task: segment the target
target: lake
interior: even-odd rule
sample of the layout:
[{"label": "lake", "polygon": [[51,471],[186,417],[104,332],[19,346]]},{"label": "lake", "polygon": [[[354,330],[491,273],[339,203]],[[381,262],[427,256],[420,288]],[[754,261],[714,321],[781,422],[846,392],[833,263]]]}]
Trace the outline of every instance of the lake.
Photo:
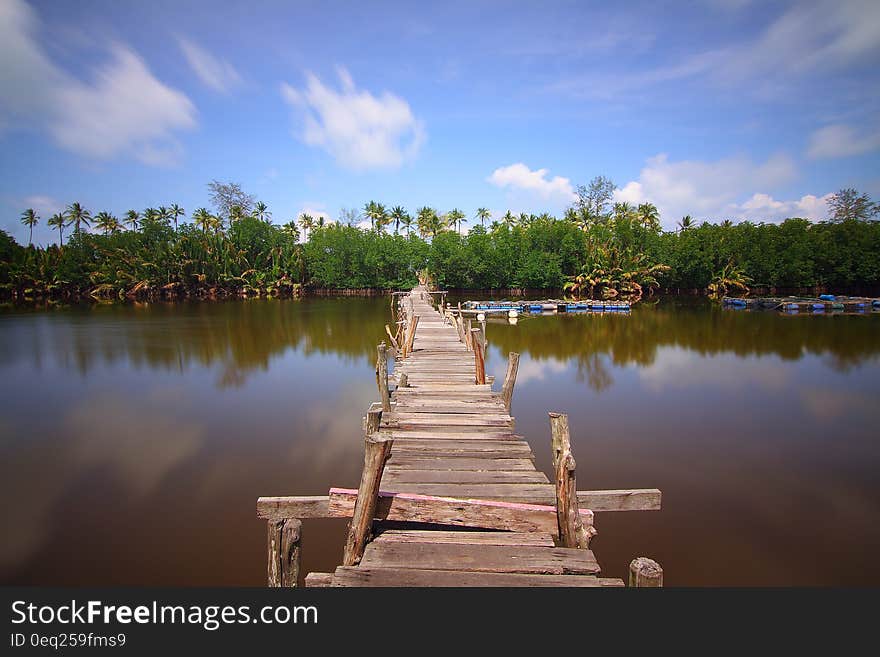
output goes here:
[{"label": "lake", "polygon": [[[377,395],[373,373],[375,347],[389,318],[389,297],[113,305],[46,310],[0,309],[0,491],[4,497],[0,576],[3,584],[62,585],[264,585],[266,525],[255,517],[255,500],[259,495],[325,494],[330,486],[357,487],[363,458],[360,418]],[[515,325],[500,320],[488,323],[488,368],[501,384],[509,350],[522,354],[512,413],[544,472],[550,473],[548,410],[569,413],[579,489],[658,487],[664,491],[662,512],[597,513],[594,549],[607,576],[622,577],[634,556],[649,556],[664,565],[666,585],[880,585],[875,555],[880,547],[880,449],[876,406],[880,393],[880,316],[792,316],[721,309],[705,300],[670,298],[639,304],[632,313],[523,318]],[[309,520],[303,526],[303,570],[329,571],[341,561],[345,520]]]}]

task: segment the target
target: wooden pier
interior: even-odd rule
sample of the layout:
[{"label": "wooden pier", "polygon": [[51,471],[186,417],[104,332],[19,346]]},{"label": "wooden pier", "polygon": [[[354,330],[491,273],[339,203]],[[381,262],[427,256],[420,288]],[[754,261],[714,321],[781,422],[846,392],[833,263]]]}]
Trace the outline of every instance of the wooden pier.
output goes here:
[{"label": "wooden pier", "polygon": [[[376,376],[380,401],[371,406],[364,420],[365,462],[359,489],[331,488],[327,496],[258,498],[257,515],[268,522],[268,581],[270,586],[295,586],[300,576],[301,519],[321,517],[351,517],[342,564],[332,573],[309,573],[304,579],[306,586],[551,586],[584,587],[623,586],[623,580],[602,577],[598,561],[589,546],[598,512],[660,509],[661,492],[657,489],[577,491],[575,460],[570,446],[567,416],[549,413],[548,447],[553,455],[553,481],[535,468],[531,446],[514,431],[514,419],[510,414],[519,356],[511,352],[504,384],[497,393],[485,371],[486,345],[485,328],[472,328],[471,321],[446,309],[442,294],[436,309],[427,290],[421,286],[392,298],[399,310],[398,331],[385,327],[394,348],[378,345]],[[662,569],[652,560],[641,557],[630,562],[630,586],[662,586]],[[394,356],[393,372],[388,375],[388,355]]]}]

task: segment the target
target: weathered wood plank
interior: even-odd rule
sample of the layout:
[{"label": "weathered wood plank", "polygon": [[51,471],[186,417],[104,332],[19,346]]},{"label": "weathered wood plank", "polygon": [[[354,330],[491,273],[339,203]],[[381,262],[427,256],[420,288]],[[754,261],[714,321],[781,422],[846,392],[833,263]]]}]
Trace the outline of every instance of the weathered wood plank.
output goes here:
[{"label": "weathered wood plank", "polygon": [[[555,506],[523,504],[487,500],[457,499],[415,494],[380,492],[375,518],[382,520],[395,520],[518,531],[533,531],[556,534]],[[349,517],[353,511],[356,491],[349,489],[334,489],[330,490],[330,515],[336,517]],[[580,510],[585,525],[592,525],[593,515],[591,510]]]},{"label": "weathered wood plank", "polygon": [[337,587],[619,587],[624,585],[622,580],[618,579],[575,575],[542,575],[507,573],[462,572],[452,571],[381,568],[352,568],[338,567],[334,575],[332,586]]},{"label": "weathered wood plank", "polygon": [[555,548],[555,544],[552,535],[548,534],[532,532],[515,532],[495,531],[491,532],[475,531],[412,530],[384,530],[374,538],[373,543],[385,543],[389,542],[404,543],[444,543],[480,545],[508,545]]},{"label": "weathered wood plank", "polygon": [[601,570],[591,550],[507,545],[482,545],[460,544],[374,542],[367,546],[361,563],[364,567],[401,568],[486,572],[507,572],[511,573],[596,575]]},{"label": "weathered wood plank", "polygon": [[501,459],[455,457],[451,455],[433,458],[426,456],[415,456],[392,452],[386,470],[390,471],[400,468],[408,468],[424,470],[477,471],[516,470],[535,471],[533,460],[517,458]]},{"label": "weathered wood plank", "polygon": [[333,573],[312,572],[306,575],[304,579],[306,587],[313,588],[328,587],[332,586]]},{"label": "weathered wood plank", "polygon": [[538,483],[549,483],[545,474],[537,471],[463,471],[441,470],[419,470],[405,467],[403,468],[387,468],[383,477],[382,482],[385,486],[396,483]]},{"label": "weathered wood plank", "polygon": [[329,495],[321,496],[269,496],[257,498],[257,517],[265,519],[275,519],[296,518],[300,519],[319,518],[329,518]]}]

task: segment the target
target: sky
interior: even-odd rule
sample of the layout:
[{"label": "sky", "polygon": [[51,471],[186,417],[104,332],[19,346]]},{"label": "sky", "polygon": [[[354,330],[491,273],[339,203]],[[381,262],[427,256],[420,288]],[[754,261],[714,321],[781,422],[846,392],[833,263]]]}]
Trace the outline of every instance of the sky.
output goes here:
[{"label": "sky", "polygon": [[304,212],[336,218],[342,208],[361,208],[370,200],[407,207],[462,208],[473,226],[475,209],[560,214],[572,203],[576,187],[601,174],[616,182],[615,201],[654,202],[667,229],[688,213],[696,219],[778,221],[789,216],[825,219],[827,195],[848,186],[880,198],[880,3],[875,0],[635,2],[301,2],[258,0],[236,2],[0,0],[0,226],[25,244],[29,235],[18,219],[25,208],[34,207],[42,218],[33,236],[38,244],[53,240],[45,220],[76,200],[95,214],[179,203],[189,213],[208,204],[208,181],[234,181],[269,206],[275,222],[284,223]]}]

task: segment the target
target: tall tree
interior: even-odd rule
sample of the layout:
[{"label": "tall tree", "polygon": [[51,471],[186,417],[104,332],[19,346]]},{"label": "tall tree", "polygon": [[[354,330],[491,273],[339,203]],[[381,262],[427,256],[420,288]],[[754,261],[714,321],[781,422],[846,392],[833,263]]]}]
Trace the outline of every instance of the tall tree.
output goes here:
[{"label": "tall tree", "polygon": [[120,226],[118,219],[113,215],[105,210],[97,214],[94,219],[97,228],[102,231],[105,235],[110,233],[117,232]]},{"label": "tall tree", "polygon": [[464,212],[457,208],[453,208],[447,215],[447,219],[452,228],[456,231],[460,233],[461,225],[464,222],[466,222],[466,216]]},{"label": "tall tree", "polygon": [[59,232],[59,243],[63,248],[63,230],[67,223],[67,220],[64,214],[60,213],[55,213],[46,223],[51,227],[57,229]]},{"label": "tall tree", "polygon": [[591,221],[599,221],[606,217],[608,204],[611,200],[616,186],[610,179],[600,175],[593,178],[587,186],[579,185],[576,190],[577,198],[575,202],[578,209],[586,213]]},{"label": "tall tree", "polygon": [[308,236],[315,226],[315,222],[313,217],[306,213],[302,213],[298,220],[299,225],[302,227],[303,231],[304,238],[308,239]]},{"label": "tall tree", "polygon": [[140,214],[135,210],[132,209],[126,212],[124,223],[129,226],[132,230],[136,230],[138,227],[140,218]]},{"label": "tall tree", "polygon": [[300,231],[294,219],[282,225],[282,231],[286,234],[290,236],[294,241],[298,241],[300,236]]},{"label": "tall tree", "polygon": [[29,245],[33,244],[32,236],[33,234],[33,228],[39,223],[39,217],[33,208],[28,208],[21,214],[21,223],[29,228]]},{"label": "tall tree", "polygon": [[68,224],[74,225],[74,234],[79,234],[81,230],[81,226],[84,225],[87,227],[90,225],[91,215],[88,210],[84,209],[79,202],[74,202],[67,207],[66,213]]},{"label": "tall tree", "polygon": [[408,216],[408,214],[404,208],[400,206],[396,206],[391,210],[390,217],[394,224],[394,233],[398,234],[400,225],[405,224],[405,220]]},{"label": "tall tree", "polygon": [[411,235],[413,226],[415,221],[413,217],[407,212],[401,220],[401,224],[407,232],[407,235]]},{"label": "tall tree", "polygon": [[661,226],[659,212],[656,206],[651,203],[646,202],[638,205],[636,212],[637,212],[639,223],[645,228],[654,232],[659,232]]},{"label": "tall tree", "polygon": [[243,191],[240,184],[232,182],[224,183],[213,179],[208,185],[210,196],[210,200],[220,218],[228,221],[232,220],[232,211],[235,206],[239,207],[243,216],[252,214],[255,202],[255,197]]},{"label": "tall tree", "polygon": [[212,228],[214,224],[214,218],[206,208],[202,207],[197,209],[193,214],[193,220],[194,224],[205,232],[208,232],[210,228]]},{"label": "tall tree", "polygon": [[424,237],[430,236],[435,237],[443,228],[443,222],[435,209],[427,206],[417,209],[417,227],[420,234]]},{"label": "tall tree", "polygon": [[685,232],[690,229],[694,227],[695,223],[691,215],[685,215],[678,223],[679,228],[681,232]]},{"label": "tall tree", "polygon": [[502,216],[502,221],[503,225],[508,226],[506,227],[513,228],[517,224],[517,220],[516,216],[512,214],[513,213],[509,210]]},{"label": "tall tree", "polygon": [[867,194],[859,194],[855,188],[844,188],[831,195],[827,202],[831,220],[835,222],[852,221],[866,221],[880,214],[880,205],[872,201]]},{"label": "tall tree", "polygon": [[485,222],[491,219],[491,212],[486,208],[482,207],[477,209],[476,213],[476,217],[480,222],[481,226],[485,226]]},{"label": "tall tree", "polygon": [[258,201],[255,206],[253,216],[262,221],[270,222],[271,218],[271,213],[268,209],[268,207],[263,201]]},{"label": "tall tree", "polygon": [[169,213],[174,222],[175,230],[177,230],[178,226],[178,219],[185,216],[185,210],[175,203],[171,205],[169,209]]}]

